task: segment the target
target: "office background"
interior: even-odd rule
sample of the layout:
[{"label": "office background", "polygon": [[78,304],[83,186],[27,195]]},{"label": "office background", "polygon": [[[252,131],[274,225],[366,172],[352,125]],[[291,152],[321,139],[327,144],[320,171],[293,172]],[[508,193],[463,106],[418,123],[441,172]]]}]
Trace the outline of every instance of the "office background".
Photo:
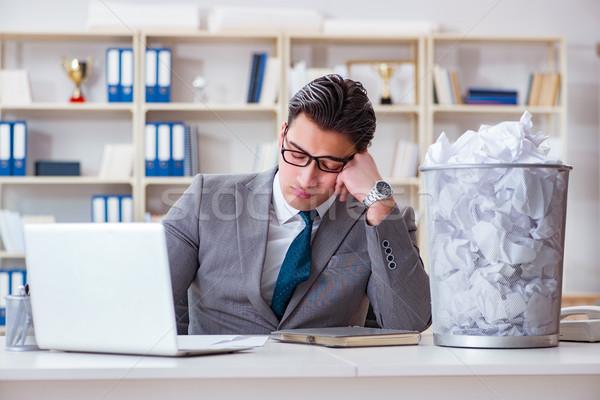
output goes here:
[{"label": "office background", "polygon": [[[556,0],[456,0],[450,3],[443,0],[402,1],[381,1],[333,0],[325,2],[318,0],[305,0],[301,2],[270,0],[253,0],[252,5],[263,7],[299,7],[315,9],[326,17],[345,18],[424,20],[439,24],[441,30],[476,35],[558,35],[566,37],[568,70],[568,162],[575,168],[571,174],[566,234],[564,293],[600,293],[600,262],[599,161],[599,91],[600,59],[595,48],[600,41],[600,3],[596,0],[575,0],[568,2]],[[85,30],[89,2],[80,0],[58,0],[51,2],[39,0],[0,0],[0,30],[55,31]],[[176,3],[197,4],[205,13],[213,6],[248,6],[247,1],[177,0]],[[164,4],[164,1],[146,0],[129,0],[130,3]]]}]

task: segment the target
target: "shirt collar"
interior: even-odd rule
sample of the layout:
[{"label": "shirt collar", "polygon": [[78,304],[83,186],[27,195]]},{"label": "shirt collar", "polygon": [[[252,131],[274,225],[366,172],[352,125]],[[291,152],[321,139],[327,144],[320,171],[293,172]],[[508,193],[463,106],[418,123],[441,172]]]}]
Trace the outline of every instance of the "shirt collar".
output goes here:
[{"label": "shirt collar", "polygon": [[[297,215],[300,211],[289,205],[285,199],[281,190],[279,178],[279,170],[275,175],[273,182],[273,193],[272,202],[279,224],[287,222],[292,218]],[[327,200],[316,208],[319,217],[322,218],[326,213],[337,197],[333,195]]]}]

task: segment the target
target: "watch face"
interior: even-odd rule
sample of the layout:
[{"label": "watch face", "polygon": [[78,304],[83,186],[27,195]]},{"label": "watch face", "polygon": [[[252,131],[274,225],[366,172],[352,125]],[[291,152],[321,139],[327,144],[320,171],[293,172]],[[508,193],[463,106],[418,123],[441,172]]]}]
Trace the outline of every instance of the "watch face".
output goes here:
[{"label": "watch face", "polygon": [[382,181],[378,181],[376,187],[378,192],[382,195],[388,197],[392,195],[392,189],[390,185],[386,182]]}]

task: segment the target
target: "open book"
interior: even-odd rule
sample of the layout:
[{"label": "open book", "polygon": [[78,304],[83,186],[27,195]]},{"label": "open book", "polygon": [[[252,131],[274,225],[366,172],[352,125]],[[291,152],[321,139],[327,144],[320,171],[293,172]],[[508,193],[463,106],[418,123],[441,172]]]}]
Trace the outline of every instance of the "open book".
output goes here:
[{"label": "open book", "polygon": [[420,333],[415,331],[384,329],[361,327],[332,327],[328,328],[312,328],[281,330],[272,332],[270,338],[285,342],[301,343],[321,345],[331,347],[353,347],[376,346],[407,345],[411,345],[418,344],[420,340]]}]

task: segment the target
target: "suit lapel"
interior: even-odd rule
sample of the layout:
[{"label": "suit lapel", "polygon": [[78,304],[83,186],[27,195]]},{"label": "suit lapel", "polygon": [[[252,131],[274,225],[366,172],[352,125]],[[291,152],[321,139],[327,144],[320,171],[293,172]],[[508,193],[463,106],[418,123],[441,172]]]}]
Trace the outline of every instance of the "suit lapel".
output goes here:
[{"label": "suit lapel", "polygon": [[282,322],[286,319],[290,312],[295,308],[324,269],[348,233],[366,210],[363,204],[355,199],[354,197],[350,197],[346,202],[340,202],[338,199],[334,202],[321,222],[311,246],[311,269],[309,279],[297,286],[287,308],[286,312],[282,318]]},{"label": "suit lapel", "polygon": [[272,184],[276,168],[269,171],[259,174],[251,181],[246,184],[237,184],[236,192],[237,237],[241,270],[241,279],[245,280],[246,292],[250,301],[263,317],[271,322],[276,326],[278,322],[276,317],[261,295],[261,279],[265,256],[269,224],[269,217],[272,195]]}]

